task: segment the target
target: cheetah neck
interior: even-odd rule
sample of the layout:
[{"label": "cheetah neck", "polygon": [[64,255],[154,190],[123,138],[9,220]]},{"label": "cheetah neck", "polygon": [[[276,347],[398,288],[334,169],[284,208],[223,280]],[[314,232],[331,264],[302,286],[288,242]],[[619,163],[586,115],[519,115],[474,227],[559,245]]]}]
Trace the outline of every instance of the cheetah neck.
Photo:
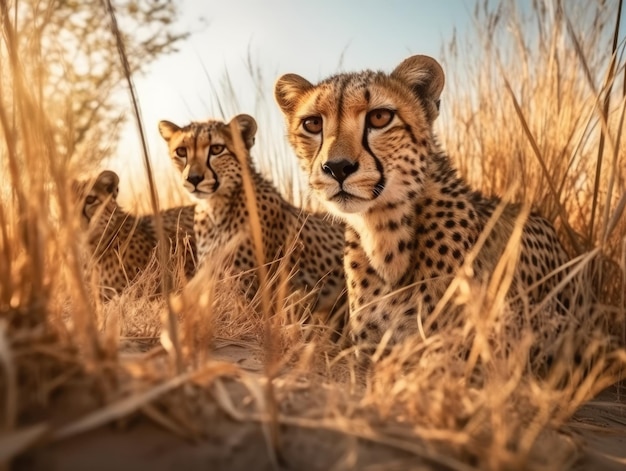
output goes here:
[{"label": "cheetah neck", "polygon": [[[394,197],[378,204],[366,213],[344,215],[347,224],[356,232],[361,247],[367,256],[371,266],[388,285],[398,287],[413,278],[409,270],[414,264],[415,250],[418,243],[419,229],[425,222],[419,208],[431,201],[435,202],[444,199],[451,186],[459,189],[466,188],[466,184],[456,175],[456,171],[450,166],[448,158],[442,155],[433,156],[422,184],[416,183],[414,187],[394,188]],[[419,186],[418,196],[413,196]]]},{"label": "cheetah neck", "polygon": [[[367,256],[370,264],[381,278],[388,284],[392,286],[397,285],[411,266],[412,256],[406,244],[413,240],[415,233],[415,222],[406,217],[412,213],[412,204],[406,200],[403,202],[399,202],[391,208],[382,208],[363,214],[349,214],[346,218],[347,224],[356,232],[361,247]],[[399,224],[398,221],[405,221]]]},{"label": "cheetah neck", "polygon": [[196,203],[195,210],[196,216],[202,219],[206,218],[210,221],[212,226],[217,227],[227,224],[230,206],[225,208],[221,203],[220,198],[214,196],[209,200],[200,200]]},{"label": "cheetah neck", "polygon": [[[241,219],[242,212],[247,211],[247,203],[246,196],[243,186],[238,186],[230,195],[221,195],[215,194],[211,198],[199,200],[196,206],[195,212],[203,217],[208,217],[214,227],[221,228],[226,228],[231,226],[234,220]],[[259,195],[278,195],[277,191],[272,184],[255,170],[251,167],[250,175],[255,193],[255,201],[259,202]],[[248,214],[244,219],[249,219]]]},{"label": "cheetah neck", "polygon": [[213,227],[229,227],[234,219],[236,219],[245,198],[242,188],[238,188],[228,195],[214,194],[210,198],[198,200],[195,210],[196,214],[209,219]]}]

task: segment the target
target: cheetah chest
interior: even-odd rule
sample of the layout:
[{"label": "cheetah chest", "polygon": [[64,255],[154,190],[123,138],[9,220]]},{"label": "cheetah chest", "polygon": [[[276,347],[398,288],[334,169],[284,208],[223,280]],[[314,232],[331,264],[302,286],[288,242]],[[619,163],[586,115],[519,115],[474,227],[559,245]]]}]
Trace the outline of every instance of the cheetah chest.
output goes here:
[{"label": "cheetah chest", "polygon": [[410,225],[403,224],[410,229],[410,237],[400,224],[380,223],[384,218],[378,217],[368,230],[356,230],[353,224],[346,232],[346,248],[344,264],[347,278],[350,303],[350,320],[352,333],[357,341],[377,342],[389,328],[393,331],[392,342],[398,341],[405,336],[417,332],[419,322],[432,312],[458,270],[480,233],[480,224],[474,210],[467,207],[453,209],[452,204],[445,200],[425,199],[411,209]]}]

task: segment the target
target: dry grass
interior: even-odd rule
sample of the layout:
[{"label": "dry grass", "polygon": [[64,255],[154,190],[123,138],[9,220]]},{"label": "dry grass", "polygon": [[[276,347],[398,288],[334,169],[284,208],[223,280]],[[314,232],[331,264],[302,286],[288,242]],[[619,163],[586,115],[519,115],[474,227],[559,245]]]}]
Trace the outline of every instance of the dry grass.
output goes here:
[{"label": "dry grass", "polygon": [[[551,9],[539,2],[530,13],[522,14],[513,3],[503,2],[493,10],[476,8],[475,22],[482,32],[474,41],[452,40],[446,49],[444,63],[454,66],[455,74],[448,76],[448,85],[453,90],[454,104],[442,106],[448,114],[445,143],[452,156],[460,156],[459,165],[469,181],[488,193],[503,194],[513,183],[518,183],[515,200],[532,201],[540,211],[563,228],[564,240],[579,252],[601,244],[611,258],[618,259],[621,249],[620,237],[626,230],[625,224],[618,207],[623,198],[626,162],[622,157],[625,144],[621,138],[624,117],[623,64],[623,32],[618,31],[617,2],[609,2],[603,8],[595,2],[555,2]],[[579,236],[567,234],[573,229]],[[611,228],[611,219],[618,223]]]},{"label": "dry grass", "polygon": [[[515,234],[489,286],[478,286],[460,272],[448,301],[462,307],[467,321],[416,343],[407,343],[366,372],[357,365],[349,349],[341,351],[322,324],[304,323],[298,296],[263,289],[251,304],[238,298],[233,281],[220,275],[226,260],[207,265],[180,296],[150,301],[129,293],[103,306],[90,296],[90,281],[82,274],[76,220],[66,184],[74,176],[62,152],[48,107],[24,78],[6,2],[0,1],[3,41],[0,58],[5,76],[0,84],[0,129],[5,145],[0,154],[4,186],[0,198],[0,460],[5,462],[42,442],[53,447],[113,421],[120,426],[138,414],[184,440],[199,441],[228,429],[225,424],[234,422],[242,429],[260,423],[265,445],[256,449],[275,469],[283,466],[336,469],[365,468],[371,461],[387,469],[426,466],[439,469],[570,469],[581,452],[579,444],[562,430],[579,406],[623,375],[626,314],[626,218],[622,217],[626,198],[626,163],[621,135],[625,112],[623,42],[612,48],[616,2],[588,2],[584,12],[558,9],[554,14],[537,6],[525,20],[504,1],[495,11],[475,11],[479,32],[469,41],[454,40],[445,54],[449,87],[443,106],[442,141],[467,178],[486,193],[511,194],[516,199],[532,203],[558,226],[574,258],[575,283],[582,290],[595,289],[599,295],[594,314],[552,342],[558,359],[541,378],[529,374],[528,353],[535,339],[530,330],[508,328],[511,309],[501,296],[508,283],[506,268],[517,249]],[[289,445],[301,435],[315,450],[295,454]],[[245,352],[240,362],[225,361],[228,347]],[[525,305],[521,314],[527,319],[545,312]],[[247,187],[250,214],[255,215],[254,189]],[[611,343],[597,325],[615,326]],[[150,179],[152,210],[157,209],[155,186]],[[278,270],[280,279],[264,281],[275,286],[289,275]],[[324,432],[331,440],[316,440],[315,432]],[[259,235],[259,221],[250,220]]]}]

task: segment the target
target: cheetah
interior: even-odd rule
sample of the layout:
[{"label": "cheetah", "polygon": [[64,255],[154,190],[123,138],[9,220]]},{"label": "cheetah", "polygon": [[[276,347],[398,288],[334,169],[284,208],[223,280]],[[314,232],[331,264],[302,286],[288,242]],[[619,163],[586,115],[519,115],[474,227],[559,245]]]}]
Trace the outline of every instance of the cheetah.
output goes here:
[{"label": "cheetah", "polygon": [[[438,62],[429,56],[417,55],[406,59],[390,73],[369,70],[332,76],[315,85],[295,73],[283,75],[275,83],[275,98],[285,118],[289,140],[308,179],[310,189],[327,209],[346,223],[344,263],[350,311],[348,328],[356,349],[371,353],[385,339],[389,348],[422,331],[428,333],[437,330],[438,317],[429,323],[428,319],[473,248],[496,210],[503,212],[472,264],[474,276],[479,280],[494,269],[514,228],[521,210],[519,206],[502,204],[471,189],[457,174],[448,156],[441,150],[433,130],[433,122],[438,117],[440,97],[444,84],[444,73]],[[569,260],[552,225],[540,216],[530,213],[523,227],[512,292],[522,293],[532,302],[540,302],[559,282],[564,275],[556,270]],[[561,313],[569,308],[570,301],[562,299]]]},{"label": "cheetah", "polygon": [[[119,177],[114,171],[106,170],[100,173],[92,184],[84,183],[74,183],[74,193],[79,198],[81,215],[81,225],[85,231],[91,259],[97,269],[102,298],[107,299],[120,294],[128,287],[147,269],[153,268],[158,240],[153,214],[137,217],[124,211],[117,203],[119,188]],[[190,205],[166,210],[161,213],[165,233],[170,244],[170,251],[174,262],[180,264],[187,279],[195,274],[196,260],[196,248],[193,233],[193,222],[194,208]],[[178,268],[172,265],[171,270]]]},{"label": "cheetah", "polygon": [[[260,174],[253,165],[250,150],[254,143],[257,125],[253,117],[241,113],[229,123],[213,119],[191,123],[182,127],[168,121],[160,121],[159,126],[160,133],[167,143],[172,162],[182,174],[182,184],[198,202],[195,209],[194,226],[200,264],[223,255],[225,250],[232,254],[230,265],[242,281],[244,293],[250,298],[259,290],[258,267],[254,249],[254,236],[245,191],[244,173],[248,174],[254,191],[261,228],[263,258],[267,262],[283,260],[283,267],[291,274],[290,283],[292,289],[306,293],[310,312],[320,312],[337,320],[345,297],[345,283],[343,269],[343,225],[329,220],[323,216],[298,209],[285,200],[271,182]],[[242,157],[237,152],[237,141],[240,145]],[[234,122],[240,128],[239,132],[233,130]],[[272,262],[269,268],[276,270],[277,264]]]}]

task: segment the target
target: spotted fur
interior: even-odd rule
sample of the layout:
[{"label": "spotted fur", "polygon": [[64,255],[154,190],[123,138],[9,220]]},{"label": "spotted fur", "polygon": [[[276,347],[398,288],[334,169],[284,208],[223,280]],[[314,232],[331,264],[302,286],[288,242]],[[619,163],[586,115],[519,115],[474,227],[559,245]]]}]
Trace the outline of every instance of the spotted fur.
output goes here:
[{"label": "spotted fur", "polygon": [[[123,210],[118,204],[119,176],[108,169],[99,174],[93,183],[77,183],[73,189],[79,199],[81,211],[81,223],[85,231],[91,259],[98,271],[102,297],[108,298],[115,294],[120,294],[136,280],[147,269],[158,269],[155,259],[158,239],[153,215],[135,216]],[[171,263],[168,269],[175,271],[177,263],[184,268],[185,277],[190,278],[195,272],[196,251],[193,233],[193,205],[164,210],[161,214],[165,235],[170,245]]]},{"label": "spotted fur", "polygon": [[[338,309],[345,285],[342,261],[344,225],[335,223],[320,215],[308,213],[293,206],[282,197],[273,185],[255,169],[249,151],[253,145],[257,127],[255,120],[249,115],[239,115],[232,120],[239,126],[245,150],[245,170],[237,154],[230,124],[211,119],[203,122],[193,122],[183,127],[164,120],[159,123],[160,133],[167,142],[173,163],[181,173],[183,185],[197,200],[194,225],[199,254],[200,263],[224,255],[224,251],[231,251],[233,271],[244,281],[244,289],[250,297],[258,290],[259,284],[255,271],[258,267],[254,252],[253,233],[244,187],[244,170],[249,173],[256,198],[256,204],[261,224],[263,256],[266,263],[282,260],[282,264],[270,263],[270,269],[280,266],[292,275],[290,287],[311,294],[311,310],[330,312]],[[252,277],[241,275],[252,272]]]},{"label": "spotted fur", "polygon": [[[275,97],[286,119],[289,139],[307,176],[310,188],[327,209],[347,223],[344,260],[350,307],[350,328],[353,340],[370,351],[379,343],[384,333],[389,332],[389,346],[418,332],[420,322],[427,333],[437,329],[437,322],[428,322],[428,318],[476,243],[500,202],[472,190],[458,175],[447,156],[440,148],[433,131],[433,122],[438,115],[439,101],[444,83],[443,70],[433,58],[418,55],[406,59],[390,74],[370,70],[335,75],[315,85],[295,74],[280,76],[275,87]],[[563,276],[551,273],[568,260],[551,223],[532,212],[524,225],[512,293],[521,294],[532,302],[540,301]],[[504,204],[502,213],[473,264],[474,276],[481,281],[492,271],[513,231],[521,208]],[[562,313],[570,304],[566,297],[560,306]]]}]

